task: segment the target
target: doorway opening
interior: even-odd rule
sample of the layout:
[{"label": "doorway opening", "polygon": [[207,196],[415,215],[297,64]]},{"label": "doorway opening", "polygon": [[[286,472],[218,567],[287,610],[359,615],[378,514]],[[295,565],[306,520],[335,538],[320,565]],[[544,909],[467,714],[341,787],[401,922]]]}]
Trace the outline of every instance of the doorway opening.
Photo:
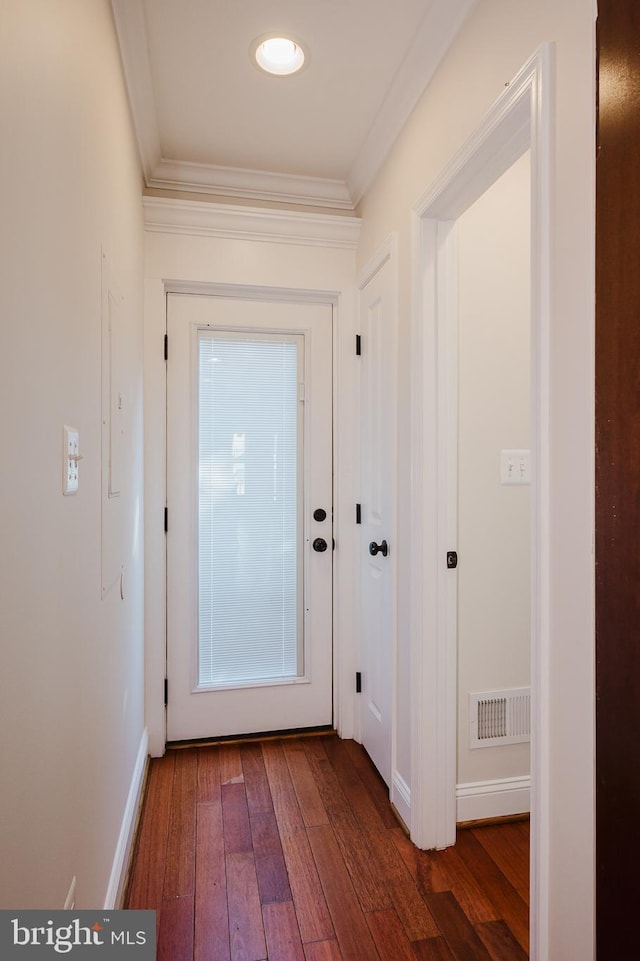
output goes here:
[{"label": "doorway opening", "polygon": [[457,648],[458,702],[456,817],[457,823],[528,813],[530,808],[530,553],[531,356],[530,341],[530,154],[529,150],[457,219],[456,236],[458,268],[457,355],[457,535],[454,541],[459,560],[451,579],[456,582]]},{"label": "doorway opening", "polygon": [[550,730],[546,692],[549,687],[549,481],[549,309],[551,125],[551,46],[543,45],[506,88],[477,131],[414,208],[414,310],[412,322],[412,422],[413,484],[411,505],[415,536],[412,551],[411,668],[412,686],[411,837],[420,848],[443,848],[456,842],[457,704],[456,572],[446,565],[447,552],[455,548],[457,512],[457,424],[451,412],[456,409],[456,348],[458,258],[456,244],[456,220],[527,151],[531,152],[531,581],[530,662],[532,703],[531,812],[531,958],[546,956],[547,920],[544,910],[548,885],[547,782]]}]

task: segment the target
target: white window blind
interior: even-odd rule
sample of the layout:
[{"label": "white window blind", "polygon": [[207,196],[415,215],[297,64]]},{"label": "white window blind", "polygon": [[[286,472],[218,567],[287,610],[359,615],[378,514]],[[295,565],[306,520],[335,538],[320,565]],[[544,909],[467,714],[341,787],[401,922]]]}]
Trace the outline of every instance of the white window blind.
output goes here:
[{"label": "white window blind", "polygon": [[230,685],[303,675],[301,571],[302,406],[298,399],[303,346],[302,337],[273,334],[242,334],[203,330],[199,332],[199,546],[199,618],[198,685]]}]

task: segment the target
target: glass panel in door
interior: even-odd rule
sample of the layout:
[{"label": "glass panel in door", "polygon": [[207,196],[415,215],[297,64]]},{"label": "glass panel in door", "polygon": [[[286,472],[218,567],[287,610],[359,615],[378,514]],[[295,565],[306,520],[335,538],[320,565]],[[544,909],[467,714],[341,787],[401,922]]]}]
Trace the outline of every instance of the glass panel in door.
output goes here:
[{"label": "glass panel in door", "polygon": [[302,546],[303,420],[298,391],[303,365],[303,338],[278,334],[241,334],[200,330],[198,348],[199,387],[198,464],[198,687],[230,686],[304,675],[304,648],[301,579]]}]

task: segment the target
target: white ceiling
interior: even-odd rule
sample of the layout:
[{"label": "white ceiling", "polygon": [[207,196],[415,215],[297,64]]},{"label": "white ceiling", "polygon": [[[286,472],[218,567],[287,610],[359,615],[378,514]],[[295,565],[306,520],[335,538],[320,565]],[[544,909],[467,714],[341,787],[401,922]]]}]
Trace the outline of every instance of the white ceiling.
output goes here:
[{"label": "white ceiling", "polygon": [[[112,0],[125,72],[147,185],[258,200],[271,200],[352,209],[364,193],[475,0]],[[288,34],[299,40],[309,52],[309,66],[293,77],[274,77],[261,73],[250,61],[249,48],[255,38],[273,32]]]}]

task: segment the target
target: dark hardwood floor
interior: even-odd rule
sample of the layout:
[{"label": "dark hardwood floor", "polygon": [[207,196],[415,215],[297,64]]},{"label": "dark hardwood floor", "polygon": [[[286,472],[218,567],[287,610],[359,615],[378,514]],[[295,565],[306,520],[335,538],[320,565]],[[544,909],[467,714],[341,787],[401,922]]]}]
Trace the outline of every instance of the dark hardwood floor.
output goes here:
[{"label": "dark hardwood floor", "polygon": [[355,742],[324,736],[174,750],[152,762],[126,905],[130,909],[156,909],[158,928],[158,961],[438,961],[522,961],[527,958],[529,829],[526,822],[459,830],[457,846],[441,852],[421,852],[406,838],[390,807],[385,786],[362,749]]}]

